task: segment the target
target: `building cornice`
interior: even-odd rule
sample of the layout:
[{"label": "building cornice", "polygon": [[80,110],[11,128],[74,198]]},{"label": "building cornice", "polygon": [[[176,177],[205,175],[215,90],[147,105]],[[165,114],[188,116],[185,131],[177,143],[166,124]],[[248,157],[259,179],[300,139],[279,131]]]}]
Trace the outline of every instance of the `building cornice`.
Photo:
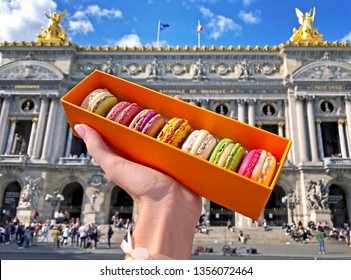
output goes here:
[{"label": "building cornice", "polygon": [[351,43],[345,42],[337,42],[339,41],[331,42],[292,42],[288,41],[277,46],[249,46],[251,45],[245,46],[230,46],[226,47],[222,46],[217,47],[215,46],[204,46],[200,47],[196,46],[192,47],[188,46],[183,47],[179,46],[173,47],[169,46],[165,47],[156,47],[152,46],[148,47],[145,46],[137,47],[102,46],[78,46],[77,44],[69,42],[5,42],[0,43],[0,48],[3,47],[73,47],[79,51],[102,52],[118,51],[119,52],[278,52],[286,48],[302,48],[309,47],[307,48],[324,47],[351,47]]}]

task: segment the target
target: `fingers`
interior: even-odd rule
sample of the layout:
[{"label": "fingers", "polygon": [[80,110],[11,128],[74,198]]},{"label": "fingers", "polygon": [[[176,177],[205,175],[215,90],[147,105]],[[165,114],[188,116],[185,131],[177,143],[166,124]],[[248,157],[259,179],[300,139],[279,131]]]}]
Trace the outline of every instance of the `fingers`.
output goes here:
[{"label": "fingers", "polygon": [[[183,100],[182,96],[178,95],[175,95],[177,96],[174,96],[174,98],[179,100]],[[197,106],[196,105],[194,102],[190,101],[189,104]]]},{"label": "fingers", "polygon": [[100,134],[89,126],[82,124],[77,124],[74,128],[78,134],[84,141],[90,154],[94,159],[99,166],[104,170],[108,178],[118,184],[121,183],[118,176],[116,174],[116,169],[119,175],[122,173],[125,166],[130,164],[130,162],[123,158],[119,156],[113,151],[109,148],[102,138]]}]

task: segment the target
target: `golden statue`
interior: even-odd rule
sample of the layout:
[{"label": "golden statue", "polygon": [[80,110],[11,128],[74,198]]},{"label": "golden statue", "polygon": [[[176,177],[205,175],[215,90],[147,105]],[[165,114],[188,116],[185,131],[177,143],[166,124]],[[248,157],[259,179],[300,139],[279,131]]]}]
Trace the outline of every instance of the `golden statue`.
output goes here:
[{"label": "golden statue", "polygon": [[297,8],[295,9],[300,25],[299,29],[294,28],[293,30],[293,34],[290,40],[294,42],[322,42],[323,38],[323,35],[318,33],[318,29],[317,28],[313,28],[313,24],[316,12],[316,10],[314,6],[313,10],[304,14]]},{"label": "golden statue", "polygon": [[65,42],[68,38],[66,34],[66,28],[62,29],[61,29],[59,25],[61,22],[66,13],[66,10],[61,13],[51,12],[49,9],[49,13],[44,13],[49,20],[47,28],[42,27],[42,32],[37,34],[38,40],[40,42]]}]

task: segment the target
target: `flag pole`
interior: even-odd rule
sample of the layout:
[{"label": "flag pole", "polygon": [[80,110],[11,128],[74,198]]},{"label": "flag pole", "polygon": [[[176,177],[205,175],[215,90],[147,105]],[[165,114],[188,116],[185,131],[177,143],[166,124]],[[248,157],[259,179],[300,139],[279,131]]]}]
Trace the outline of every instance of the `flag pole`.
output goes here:
[{"label": "flag pole", "polygon": [[[200,33],[201,33],[199,29],[198,31],[198,48],[200,48]],[[197,28],[198,30],[200,26],[200,22],[198,19],[198,28]]]},{"label": "flag pole", "polygon": [[159,45],[159,41],[160,31],[160,21],[159,19],[158,24],[157,38],[156,47],[160,46]]}]

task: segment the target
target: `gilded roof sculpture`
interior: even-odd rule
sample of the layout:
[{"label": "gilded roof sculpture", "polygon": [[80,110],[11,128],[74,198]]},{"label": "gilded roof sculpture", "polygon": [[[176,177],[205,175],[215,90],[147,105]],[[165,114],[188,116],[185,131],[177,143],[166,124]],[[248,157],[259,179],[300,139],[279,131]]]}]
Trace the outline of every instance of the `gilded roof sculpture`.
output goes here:
[{"label": "gilded roof sculpture", "polygon": [[316,11],[315,6],[311,11],[304,14],[297,8],[295,9],[297,17],[298,17],[298,22],[300,23],[300,27],[298,29],[294,28],[293,29],[293,34],[290,40],[296,43],[303,42],[322,42],[323,38],[323,35],[319,33],[317,28],[313,28],[314,19],[315,17]]},{"label": "gilded roof sculpture", "polygon": [[66,13],[66,10],[61,13],[51,12],[49,9],[49,13],[44,13],[49,20],[47,28],[42,27],[42,32],[37,34],[38,40],[38,42],[63,42],[67,41],[68,38],[66,34],[66,28],[62,29],[61,30],[60,24],[62,20]]}]

